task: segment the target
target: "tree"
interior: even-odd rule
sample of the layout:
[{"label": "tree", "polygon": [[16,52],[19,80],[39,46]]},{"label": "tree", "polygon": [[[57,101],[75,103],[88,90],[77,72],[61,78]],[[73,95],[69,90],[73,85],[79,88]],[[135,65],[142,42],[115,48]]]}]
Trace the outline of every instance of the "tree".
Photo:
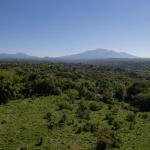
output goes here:
[{"label": "tree", "polygon": [[80,103],[79,107],[78,108],[76,113],[78,114],[76,115],[82,119],[84,119],[89,120],[90,118],[90,112],[88,108],[84,103]]},{"label": "tree", "polygon": [[150,111],[150,93],[140,93],[137,95],[136,96],[133,102],[132,103],[133,105],[137,107],[142,111]]},{"label": "tree", "polygon": [[4,71],[0,72],[0,104],[2,103],[6,103],[8,100],[12,99],[16,99],[20,97],[22,97],[22,93],[21,93],[23,86],[20,82],[21,80],[21,78],[13,72],[7,71]]},{"label": "tree", "polygon": [[128,97],[131,98],[135,98],[133,97],[140,93],[145,93],[149,91],[150,89],[149,90],[150,84],[149,82],[136,82],[138,83],[134,83],[130,88],[129,86],[128,93]]},{"label": "tree", "polygon": [[40,80],[36,80],[36,81],[32,83],[32,88],[31,86],[33,93],[33,94],[41,96],[56,95],[62,94],[61,93],[61,92],[60,88],[56,87],[54,81],[47,79],[38,79]]},{"label": "tree", "polygon": [[70,99],[74,100],[79,98],[79,92],[77,90],[73,89],[69,89],[65,91],[65,95],[66,93],[67,95]]},{"label": "tree", "polygon": [[115,98],[117,98],[119,100],[124,101],[127,96],[127,91],[125,85],[121,84],[121,86],[120,84],[118,88],[117,86],[117,89],[115,93]]}]

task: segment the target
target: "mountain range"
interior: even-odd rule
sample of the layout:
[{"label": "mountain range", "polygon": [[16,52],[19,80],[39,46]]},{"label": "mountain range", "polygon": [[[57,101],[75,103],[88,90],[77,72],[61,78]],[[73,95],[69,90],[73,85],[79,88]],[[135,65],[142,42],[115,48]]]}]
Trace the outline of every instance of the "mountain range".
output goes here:
[{"label": "mountain range", "polygon": [[102,59],[117,58],[136,58],[138,57],[127,53],[122,52],[118,52],[110,50],[104,49],[97,49],[95,50],[89,50],[78,54],[70,55],[61,57],[59,58],[74,60],[89,60],[98,59]]},{"label": "mountain range", "polygon": [[69,55],[58,57],[40,57],[32,56],[22,53],[10,54],[4,53],[0,53],[0,59],[3,60],[15,59],[20,60],[50,60],[71,61],[86,60],[103,59],[112,59],[116,58],[123,59],[132,59],[137,58],[139,57],[126,53],[122,52],[118,52],[110,50],[102,49],[98,49],[94,50],[90,50],[77,54]]}]

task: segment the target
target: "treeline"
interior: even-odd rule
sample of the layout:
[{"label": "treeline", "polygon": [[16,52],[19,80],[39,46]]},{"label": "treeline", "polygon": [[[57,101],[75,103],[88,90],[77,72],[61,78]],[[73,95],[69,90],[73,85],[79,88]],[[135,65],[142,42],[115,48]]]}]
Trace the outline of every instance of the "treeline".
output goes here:
[{"label": "treeline", "polygon": [[[55,63],[34,63],[16,62],[6,63],[0,63],[0,105],[14,99],[28,98],[32,98],[40,96],[57,95],[67,94],[70,97],[74,97],[77,99],[84,99],[102,101],[108,103],[113,103],[114,98],[120,101],[125,101],[138,108],[142,111],[150,111],[150,89],[149,70],[135,70],[136,76],[133,75],[135,71],[130,72],[129,70],[119,69],[112,69],[108,67],[102,67],[91,65],[71,64]],[[141,74],[139,77],[137,73]]]}]

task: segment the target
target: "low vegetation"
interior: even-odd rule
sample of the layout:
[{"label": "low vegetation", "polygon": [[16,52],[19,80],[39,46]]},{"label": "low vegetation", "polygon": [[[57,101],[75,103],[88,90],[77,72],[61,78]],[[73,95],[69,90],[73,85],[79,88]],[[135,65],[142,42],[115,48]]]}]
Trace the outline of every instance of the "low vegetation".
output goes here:
[{"label": "low vegetation", "polygon": [[[131,149],[148,150],[147,146],[150,142],[150,127],[150,79],[149,81],[150,71],[148,68],[132,69],[132,72],[129,68],[122,69],[96,66],[90,65],[37,62],[1,62],[0,65],[0,127],[0,149],[9,150],[51,149],[62,150],[70,149],[73,150],[82,150],[89,149],[94,150],[121,149]],[[133,76],[133,71],[137,74],[140,76]]]}]

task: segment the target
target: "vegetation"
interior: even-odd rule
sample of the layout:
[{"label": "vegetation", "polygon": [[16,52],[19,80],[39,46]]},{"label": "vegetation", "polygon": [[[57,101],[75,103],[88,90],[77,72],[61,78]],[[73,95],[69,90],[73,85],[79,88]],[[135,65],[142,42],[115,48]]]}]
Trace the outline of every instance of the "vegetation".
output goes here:
[{"label": "vegetation", "polygon": [[[130,68],[119,69],[94,65],[71,64],[40,62],[1,62],[0,65],[0,134],[0,149],[9,150],[48,149],[61,150],[72,149],[70,150],[79,149],[103,150],[108,149],[133,149],[148,150],[147,145],[149,144],[150,138],[149,134],[150,130],[149,126],[150,122],[149,118],[150,114],[150,69],[146,68],[137,68],[130,70]],[[133,75],[134,72],[136,76]]]}]

